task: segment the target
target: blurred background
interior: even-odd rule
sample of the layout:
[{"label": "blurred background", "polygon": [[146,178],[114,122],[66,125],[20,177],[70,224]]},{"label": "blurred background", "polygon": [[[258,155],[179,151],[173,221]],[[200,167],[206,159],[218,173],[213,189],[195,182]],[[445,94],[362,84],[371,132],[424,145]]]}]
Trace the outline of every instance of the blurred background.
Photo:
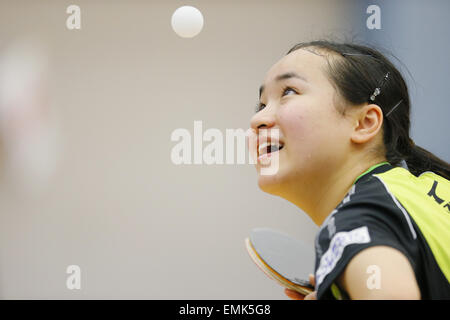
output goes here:
[{"label": "blurred background", "polygon": [[[194,121],[202,121],[204,129],[247,129],[258,98],[258,89],[268,69],[296,43],[320,38],[362,41],[393,53],[401,62],[392,60],[402,71],[409,85],[412,102],[412,139],[444,160],[450,161],[448,123],[450,111],[444,96],[449,90],[449,59],[450,1],[303,1],[299,0],[247,1],[100,0],[94,1],[0,0],[0,299],[286,299],[282,287],[267,278],[251,261],[244,247],[244,240],[254,227],[268,227],[282,231],[313,245],[317,228],[306,214],[289,202],[258,190],[256,172],[252,164],[218,165],[175,165],[171,160],[171,150],[177,144],[170,139],[173,130],[184,128],[193,134]],[[204,28],[195,38],[181,38],[172,30],[171,17],[177,7],[189,5],[199,8],[204,18]],[[81,270],[81,290],[69,290],[66,285],[68,265],[78,265]],[[73,3],[81,8],[81,29],[68,30],[66,9]],[[367,7],[376,4],[381,10],[381,29],[369,29]]]}]

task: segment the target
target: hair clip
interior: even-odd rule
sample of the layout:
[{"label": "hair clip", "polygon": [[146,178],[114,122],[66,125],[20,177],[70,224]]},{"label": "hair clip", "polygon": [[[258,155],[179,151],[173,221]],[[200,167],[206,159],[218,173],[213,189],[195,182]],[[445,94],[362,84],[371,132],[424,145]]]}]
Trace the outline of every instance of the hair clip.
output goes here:
[{"label": "hair clip", "polygon": [[376,87],[378,88],[375,88],[374,93],[370,96],[370,100],[374,101],[377,95],[379,95],[381,91],[380,92],[380,88]]},{"label": "hair clip", "polygon": [[375,89],[373,93],[370,97],[370,100],[373,101],[375,100],[376,96],[378,96],[381,92],[381,86],[382,88],[387,81],[390,73],[391,72],[387,72],[385,76],[379,86],[376,88]]},{"label": "hair clip", "polygon": [[386,114],[386,118],[387,117],[403,102],[403,99],[402,99]]},{"label": "hair clip", "polygon": [[369,56],[374,57],[370,54],[356,53],[341,53],[341,55],[345,57],[346,56]]}]

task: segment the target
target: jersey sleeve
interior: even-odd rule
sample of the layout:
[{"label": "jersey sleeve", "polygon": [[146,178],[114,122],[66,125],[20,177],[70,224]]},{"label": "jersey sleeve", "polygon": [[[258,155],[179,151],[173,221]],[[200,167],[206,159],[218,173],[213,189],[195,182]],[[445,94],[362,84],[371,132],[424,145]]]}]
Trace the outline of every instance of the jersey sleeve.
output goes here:
[{"label": "jersey sleeve", "polygon": [[324,223],[321,227],[316,238],[316,257],[315,276],[317,295],[317,299],[336,299],[336,281],[345,268],[355,255],[367,248],[375,246],[388,246],[396,249],[403,253],[410,261],[414,270],[416,268],[412,253],[407,251],[407,242],[414,241],[407,219],[396,203],[385,195],[380,194],[370,197],[360,196],[337,208]]}]

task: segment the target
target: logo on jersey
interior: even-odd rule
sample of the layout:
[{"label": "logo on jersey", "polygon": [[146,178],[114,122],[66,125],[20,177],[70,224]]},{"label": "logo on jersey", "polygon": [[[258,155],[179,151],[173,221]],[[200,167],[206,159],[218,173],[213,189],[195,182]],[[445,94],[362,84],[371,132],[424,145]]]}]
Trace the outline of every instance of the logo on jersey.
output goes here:
[{"label": "logo on jersey", "polygon": [[367,226],[365,226],[346,232],[339,232],[334,235],[330,242],[329,248],[323,255],[320,260],[319,266],[316,272],[315,280],[318,288],[324,279],[334,268],[342,256],[344,250],[346,246],[353,244],[359,244],[368,243],[371,241],[368,230]]},{"label": "logo on jersey", "polygon": [[[440,205],[442,205],[442,204],[445,200],[439,197],[438,196],[436,193],[436,189],[438,185],[438,182],[434,180],[433,181],[433,185],[427,195],[431,197]],[[447,208],[448,212],[450,212],[450,201],[449,201],[442,207]]]}]

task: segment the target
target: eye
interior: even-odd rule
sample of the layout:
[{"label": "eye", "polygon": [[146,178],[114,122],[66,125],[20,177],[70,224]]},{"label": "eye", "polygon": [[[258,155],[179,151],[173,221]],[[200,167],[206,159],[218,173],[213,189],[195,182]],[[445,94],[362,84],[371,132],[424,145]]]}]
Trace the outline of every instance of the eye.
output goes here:
[{"label": "eye", "polygon": [[293,89],[289,87],[285,87],[283,90],[283,95],[284,97],[285,93],[290,91],[294,93],[295,94],[297,94],[297,92]]},{"label": "eye", "polygon": [[[286,87],[282,89],[282,96],[285,96],[287,92],[293,92],[294,94],[298,94],[298,92],[292,88],[290,87]],[[266,107],[266,105],[259,102],[257,102],[257,104],[255,108],[255,113],[259,112],[260,111]],[[288,93],[287,95],[289,95]]]},{"label": "eye", "polygon": [[258,102],[255,108],[255,113],[257,113],[266,107],[265,106],[265,105],[259,102]]}]

